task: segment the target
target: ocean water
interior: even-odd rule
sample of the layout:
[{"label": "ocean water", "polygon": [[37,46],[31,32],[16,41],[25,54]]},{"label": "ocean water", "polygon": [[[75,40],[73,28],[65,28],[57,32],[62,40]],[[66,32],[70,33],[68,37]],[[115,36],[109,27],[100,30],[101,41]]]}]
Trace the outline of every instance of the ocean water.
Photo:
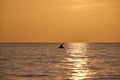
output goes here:
[{"label": "ocean water", "polygon": [[61,49],[57,47],[61,44],[59,43],[0,43],[0,80],[120,80],[120,43],[66,43],[64,44],[65,48],[66,49]]}]

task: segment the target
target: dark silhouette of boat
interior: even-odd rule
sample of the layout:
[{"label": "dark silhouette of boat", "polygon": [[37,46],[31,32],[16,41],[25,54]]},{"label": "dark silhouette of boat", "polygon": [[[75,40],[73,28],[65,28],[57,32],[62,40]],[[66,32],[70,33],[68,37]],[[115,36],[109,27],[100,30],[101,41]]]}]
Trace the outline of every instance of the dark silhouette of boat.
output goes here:
[{"label": "dark silhouette of boat", "polygon": [[64,43],[60,44],[61,45],[57,48],[64,49],[66,49],[64,47]]}]

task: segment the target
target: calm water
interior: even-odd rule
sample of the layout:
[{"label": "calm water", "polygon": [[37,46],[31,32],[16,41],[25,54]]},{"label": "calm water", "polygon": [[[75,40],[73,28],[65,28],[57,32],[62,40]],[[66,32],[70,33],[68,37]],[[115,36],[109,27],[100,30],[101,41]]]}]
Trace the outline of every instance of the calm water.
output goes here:
[{"label": "calm water", "polygon": [[58,48],[59,44],[57,43],[43,43],[25,44],[9,44],[1,43],[0,46],[0,80],[120,80],[120,43],[115,43],[107,44],[109,43],[103,44],[104,43],[99,44],[91,43],[93,44],[87,43],[65,43],[65,49],[60,49]]}]

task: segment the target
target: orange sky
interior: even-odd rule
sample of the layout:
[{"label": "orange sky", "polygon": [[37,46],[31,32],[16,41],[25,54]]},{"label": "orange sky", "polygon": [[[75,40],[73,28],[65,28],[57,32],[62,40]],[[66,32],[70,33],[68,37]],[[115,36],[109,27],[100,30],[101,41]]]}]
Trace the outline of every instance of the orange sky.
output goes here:
[{"label": "orange sky", "polygon": [[120,0],[0,0],[0,42],[120,42]]}]

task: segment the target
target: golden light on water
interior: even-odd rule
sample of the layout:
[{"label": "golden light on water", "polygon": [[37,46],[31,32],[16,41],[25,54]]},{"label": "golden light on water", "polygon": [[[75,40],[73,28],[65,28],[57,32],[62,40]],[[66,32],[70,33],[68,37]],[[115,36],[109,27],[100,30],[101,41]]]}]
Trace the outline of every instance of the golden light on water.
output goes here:
[{"label": "golden light on water", "polygon": [[83,60],[81,59],[75,59],[77,60],[73,59],[69,59],[70,62],[74,62],[73,65],[74,68],[70,68],[72,69],[70,76],[71,74],[71,79],[76,80],[81,80],[87,78],[88,73],[89,75],[89,69],[88,71],[85,67],[84,69],[84,65],[86,65],[86,60],[88,59]]},{"label": "golden light on water", "polygon": [[70,79],[77,80],[82,80],[88,77],[89,74],[90,76],[90,70],[84,66],[88,65],[87,64],[87,60],[89,59],[83,57],[86,57],[85,53],[84,53],[86,48],[86,44],[82,43],[74,43],[70,44],[67,45],[69,45],[69,49],[68,50],[70,58],[67,58],[68,63],[69,62],[74,62],[70,65],[74,66],[69,69],[71,69],[71,73],[68,74],[72,76],[71,77]]},{"label": "golden light on water", "polygon": [[[87,43],[69,43],[68,46],[70,47],[68,51],[66,52],[70,53],[83,53],[83,51],[84,51],[86,47],[85,48],[86,44]],[[71,54],[73,55],[75,54]]]}]

